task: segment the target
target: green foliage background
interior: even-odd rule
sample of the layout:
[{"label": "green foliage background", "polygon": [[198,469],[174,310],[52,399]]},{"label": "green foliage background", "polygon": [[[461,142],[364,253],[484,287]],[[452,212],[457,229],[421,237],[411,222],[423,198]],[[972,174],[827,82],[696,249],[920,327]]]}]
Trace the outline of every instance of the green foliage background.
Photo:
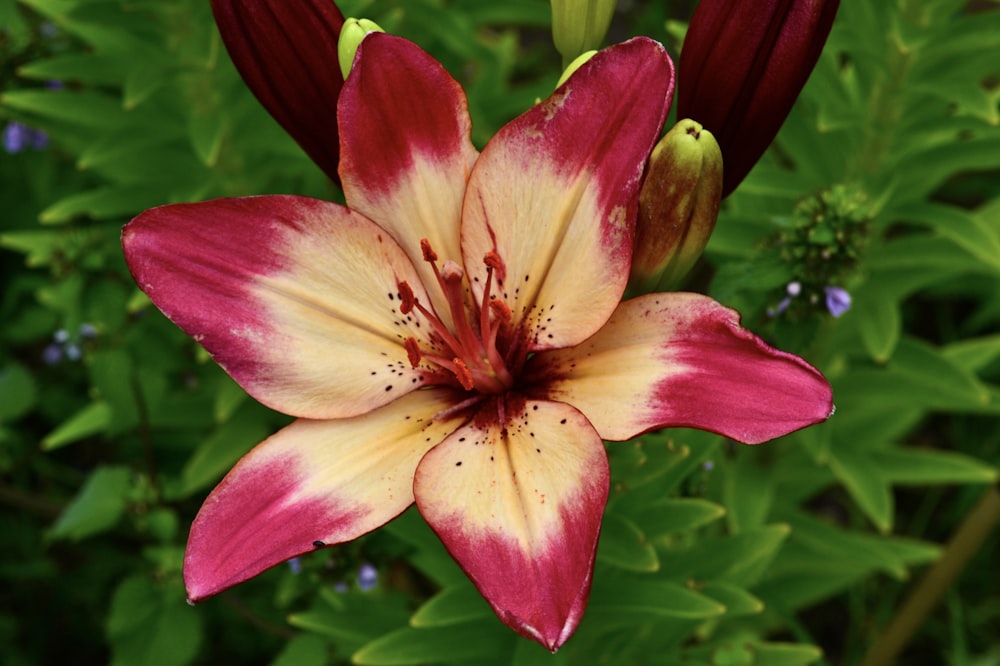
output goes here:
[{"label": "green foliage background", "polygon": [[[706,257],[687,285],[740,309],[749,328],[820,367],[832,381],[838,410],[828,423],[753,449],[696,431],[667,431],[609,447],[613,477],[590,606],[577,634],[555,657],[503,627],[413,511],[361,541],[303,557],[191,609],[185,603],[180,570],[187,527],[209,489],[244,452],[289,420],[254,403],[134,287],[120,254],[120,227],[150,205],[222,196],[290,192],[337,200],[338,193],[257,104],[237,76],[220,41],[206,0],[0,0],[0,116],[47,131],[49,147],[0,156],[0,660],[5,664],[366,664],[849,664],[860,662],[926,566],[997,478],[1000,419],[1000,4],[959,0],[844,0],[824,55],[773,149],[726,204]],[[545,0],[352,0],[339,3],[347,15],[365,16],[417,42],[441,60],[468,92],[479,147],[505,122],[550,92],[560,73]],[[912,642],[905,664],[1000,665],[1000,586],[995,529]],[[621,2],[609,41],[643,33],[663,41],[676,60],[691,2]],[[825,312],[821,289],[832,284],[849,289],[854,306],[839,319]],[[378,567],[378,585],[365,592],[355,579],[364,561]],[[769,317],[794,279],[804,287],[782,314]]]}]

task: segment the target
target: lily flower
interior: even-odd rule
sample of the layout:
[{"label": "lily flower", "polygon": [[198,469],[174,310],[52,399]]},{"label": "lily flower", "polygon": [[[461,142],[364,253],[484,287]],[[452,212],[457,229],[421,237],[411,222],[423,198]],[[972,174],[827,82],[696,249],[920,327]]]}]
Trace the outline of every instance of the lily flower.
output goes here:
[{"label": "lily flower", "polygon": [[739,325],[738,314],[700,294],[651,294],[620,303],[630,271],[639,185],[672,97],[672,65],[661,45],[642,37],[597,53],[549,97],[509,123],[478,153],[470,141],[471,124],[462,87],[429,55],[405,39],[375,32],[364,37],[339,97],[340,172],[347,206],[296,196],[262,196],[163,206],[141,213],[122,232],[126,260],[139,286],[166,315],[202,345],[256,400],[299,419],[258,445],[238,463],[208,497],[191,528],[183,569],[189,598],[196,602],[313,549],[354,539],[390,521],[413,503],[505,624],[554,651],[571,636],[585,611],[610,476],[603,440],[624,440],[667,425],[701,428],[754,444],[826,419],[831,411],[830,387],[820,373],[799,358],[770,348]]},{"label": "lily flower", "polygon": [[689,25],[679,64],[678,118],[693,118],[713,133],[719,144],[725,163],[723,197],[728,196],[741,182],[774,139],[817,62],[831,28],[841,0],[700,0]]}]

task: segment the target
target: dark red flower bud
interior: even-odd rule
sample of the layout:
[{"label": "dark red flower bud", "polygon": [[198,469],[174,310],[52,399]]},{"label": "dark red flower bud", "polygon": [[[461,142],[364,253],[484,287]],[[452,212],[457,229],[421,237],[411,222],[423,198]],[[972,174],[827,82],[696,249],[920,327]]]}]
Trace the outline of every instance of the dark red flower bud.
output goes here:
[{"label": "dark red flower bud", "polygon": [[329,177],[338,183],[339,142],[336,110],[343,79],[338,63],[338,39],[344,18],[332,0],[211,0],[212,9],[223,41],[237,69],[250,89],[265,108]]},{"label": "dark red flower bud", "polygon": [[839,6],[839,0],[701,0],[691,21],[680,57],[678,81],[678,117],[697,120],[717,138],[725,162],[723,197],[732,192],[754,165],[774,138],[818,60]]}]

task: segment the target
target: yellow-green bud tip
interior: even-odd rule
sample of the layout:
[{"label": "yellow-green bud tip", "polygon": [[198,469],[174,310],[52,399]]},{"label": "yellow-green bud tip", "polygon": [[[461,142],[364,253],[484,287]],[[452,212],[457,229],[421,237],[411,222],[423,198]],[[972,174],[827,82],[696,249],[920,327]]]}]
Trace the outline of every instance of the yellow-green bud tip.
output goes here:
[{"label": "yellow-green bud tip", "polygon": [[652,152],[646,177],[640,192],[632,275],[633,286],[643,290],[676,285],[692,267],[704,248],[714,227],[721,199],[722,177],[722,155],[714,136],[693,120],[685,119],[678,122],[661,140]]},{"label": "yellow-green bud tip", "polygon": [[367,19],[347,18],[344,23],[340,32],[338,44],[338,58],[343,77],[346,79],[350,72],[358,48],[365,37],[372,32],[385,32],[382,28],[372,21]]},{"label": "yellow-green bud tip", "polygon": [[586,51],[598,48],[603,41],[613,16],[617,0],[551,0],[553,40],[565,63]]},{"label": "yellow-green bud tip", "polygon": [[567,81],[571,75],[577,71],[581,66],[592,58],[597,52],[596,50],[591,50],[581,54],[572,61],[566,68],[559,79],[556,85],[557,88]]}]

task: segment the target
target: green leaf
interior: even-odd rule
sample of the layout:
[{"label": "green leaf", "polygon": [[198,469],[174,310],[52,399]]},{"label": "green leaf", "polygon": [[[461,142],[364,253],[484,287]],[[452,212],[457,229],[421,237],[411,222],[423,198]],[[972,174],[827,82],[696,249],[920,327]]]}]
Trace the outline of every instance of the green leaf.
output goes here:
[{"label": "green leaf", "polygon": [[448,662],[473,663],[477,660],[495,659],[498,654],[509,650],[511,641],[508,629],[495,620],[488,623],[464,625],[460,633],[452,627],[418,629],[407,627],[396,630],[369,643],[352,655],[352,663],[362,666],[415,666],[430,663]]},{"label": "green leaf", "polygon": [[589,608],[585,620],[591,623],[614,625],[647,622],[653,619],[705,619],[722,615],[726,610],[725,606],[710,597],[675,582],[646,578],[631,578],[608,576],[598,576],[594,581]]},{"label": "green leaf", "polygon": [[300,634],[290,640],[276,658],[271,662],[270,666],[324,666],[330,663],[330,654],[325,641],[319,636],[312,634]]},{"label": "green leaf", "polygon": [[996,468],[984,462],[963,454],[944,450],[922,449],[911,447],[898,447],[889,450],[873,452],[872,459],[878,467],[883,478],[892,483],[923,485],[930,484],[990,483],[997,481],[998,473]]},{"label": "green leaf", "polygon": [[352,652],[380,636],[406,624],[410,614],[406,606],[408,602],[400,595],[379,595],[348,593],[338,593],[327,587],[322,589],[312,607],[307,610],[289,615],[288,622],[291,626],[330,638],[341,652]]},{"label": "green leaf", "polygon": [[895,211],[896,216],[904,220],[928,225],[963,248],[970,254],[1000,273],[1000,230],[995,230],[978,215],[953,206],[924,202],[920,202],[901,207]]},{"label": "green leaf", "polygon": [[30,62],[19,68],[18,72],[21,76],[38,80],[49,80],[70,81],[94,85],[119,85],[124,75],[124,62],[119,58],[98,54],[70,53]]},{"label": "green leaf", "polygon": [[870,283],[868,288],[859,290],[852,306],[855,311],[853,319],[859,329],[865,348],[872,359],[878,362],[885,362],[891,357],[900,338],[902,326],[898,302]]},{"label": "green leaf", "polygon": [[108,426],[109,435],[122,432],[134,426],[138,422],[139,414],[137,390],[139,389],[134,377],[132,360],[128,353],[122,349],[101,349],[90,354],[90,376],[99,399],[111,408],[112,417]]},{"label": "green leaf", "polygon": [[726,514],[726,509],[718,504],[699,498],[670,498],[644,503],[630,512],[624,500],[615,505],[616,509],[627,514],[644,533],[652,539],[662,536],[686,532],[716,520]]},{"label": "green leaf", "polygon": [[45,437],[40,444],[43,451],[50,451],[105,431],[109,428],[112,420],[112,409],[106,402],[96,401],[89,404],[77,412]]},{"label": "green leaf", "polygon": [[738,449],[738,455],[728,460],[723,478],[723,491],[724,503],[727,508],[727,523],[732,533],[763,527],[765,523],[774,499],[775,486],[773,476],[755,463],[755,449]]},{"label": "green leaf", "polygon": [[18,363],[11,363],[0,369],[0,423],[14,421],[28,412],[36,403],[38,391],[34,376]]},{"label": "green leaf", "polygon": [[66,539],[76,541],[112,528],[120,519],[125,509],[128,492],[130,488],[130,470],[122,467],[98,467],[89,477],[73,501],[69,504],[46,534],[47,540]]},{"label": "green leaf", "polygon": [[814,663],[823,657],[823,651],[816,646],[787,643],[761,643],[753,645],[751,649],[754,656],[753,664],[761,666],[803,666]]},{"label": "green leaf", "polygon": [[835,475],[844,485],[852,497],[880,531],[886,533],[890,531],[892,526],[894,505],[890,487],[872,458],[867,452],[853,449],[849,447],[835,447],[831,452],[830,466]]},{"label": "green leaf", "polygon": [[471,585],[467,583],[453,586],[442,590],[422,605],[410,619],[411,626],[418,628],[448,626],[493,616],[491,608],[480,593]]},{"label": "green leaf", "polygon": [[245,408],[232,418],[217,428],[205,441],[200,444],[185,464],[181,473],[178,487],[171,494],[171,499],[184,498],[216,482],[245,454],[255,445],[270,435],[271,431],[265,422],[257,416],[257,406],[252,403],[246,403]]},{"label": "green leaf", "polygon": [[130,217],[145,209],[162,203],[163,191],[161,186],[107,186],[66,196],[45,208],[38,216],[42,224],[61,224],[82,216],[99,219]]},{"label": "green leaf", "polygon": [[109,95],[92,91],[24,89],[4,92],[0,98],[0,103],[23,112],[34,114],[47,119],[61,121],[77,126],[99,131],[106,131],[114,129],[125,122],[124,113],[119,102]]},{"label": "green leaf", "polygon": [[201,615],[186,605],[184,593],[179,584],[157,587],[143,576],[135,576],[122,582],[114,592],[107,622],[107,634],[112,653],[111,666],[183,666],[191,662],[198,652],[202,636]]},{"label": "green leaf", "polygon": [[708,537],[696,542],[685,550],[660,551],[661,570],[700,580],[722,580],[735,584],[751,585],[761,576],[778,552],[792,529],[786,524],[773,524],[759,529],[747,530],[731,536]]},{"label": "green leaf", "polygon": [[1000,358],[1000,333],[976,338],[965,339],[951,344],[941,350],[942,355],[951,363],[969,373],[976,373]]},{"label": "green leaf", "polygon": [[658,570],[659,563],[655,550],[640,529],[630,520],[624,516],[609,510],[605,512],[601,530],[601,536],[597,551],[597,561],[622,569],[639,572],[652,572]]},{"label": "green leaf", "polygon": [[761,601],[741,587],[720,581],[709,581],[700,588],[700,592],[725,606],[727,616],[734,616],[751,615],[762,612],[766,606]]},{"label": "green leaf", "polygon": [[47,230],[23,230],[5,232],[0,235],[0,247],[4,247],[26,255],[25,263],[29,267],[38,267],[48,265],[52,260],[54,255],[62,249],[62,237],[59,231]]}]

